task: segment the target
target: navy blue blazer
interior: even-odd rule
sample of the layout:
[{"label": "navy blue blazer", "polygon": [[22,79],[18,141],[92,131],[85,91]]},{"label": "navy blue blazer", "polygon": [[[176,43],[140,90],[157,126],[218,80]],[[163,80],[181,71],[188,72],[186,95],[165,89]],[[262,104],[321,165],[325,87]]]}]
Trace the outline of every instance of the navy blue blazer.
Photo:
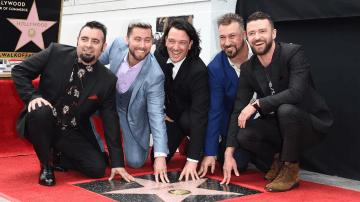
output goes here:
[{"label": "navy blue blazer", "polygon": [[[204,149],[204,156],[214,156],[218,155],[219,134],[226,136],[230,115],[232,111],[233,107],[233,102],[235,99],[236,92],[239,79],[234,69],[230,64],[227,57],[223,51],[220,51],[215,57],[209,64],[207,67],[207,70],[209,75],[210,97],[210,107],[208,113],[209,118],[207,127],[206,134]],[[253,119],[254,115],[249,119],[249,121]]]}]

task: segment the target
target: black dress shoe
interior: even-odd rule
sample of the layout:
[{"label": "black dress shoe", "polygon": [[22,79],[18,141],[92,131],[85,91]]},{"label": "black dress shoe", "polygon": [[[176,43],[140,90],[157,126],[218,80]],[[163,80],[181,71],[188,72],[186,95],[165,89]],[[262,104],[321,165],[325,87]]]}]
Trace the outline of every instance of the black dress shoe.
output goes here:
[{"label": "black dress shoe", "polygon": [[39,184],[46,186],[54,186],[56,184],[55,181],[55,177],[53,172],[53,168],[51,164],[45,164],[41,169],[39,180]]},{"label": "black dress shoe", "polygon": [[64,168],[61,167],[60,164],[61,151],[57,150],[53,148],[52,151],[52,157],[53,161],[52,162],[53,166],[53,170],[57,172],[68,172],[68,169]]}]

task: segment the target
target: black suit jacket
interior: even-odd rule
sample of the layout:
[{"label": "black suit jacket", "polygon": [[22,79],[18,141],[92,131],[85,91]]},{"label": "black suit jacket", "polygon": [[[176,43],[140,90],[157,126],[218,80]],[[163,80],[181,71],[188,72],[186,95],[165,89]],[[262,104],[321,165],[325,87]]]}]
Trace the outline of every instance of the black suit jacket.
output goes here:
[{"label": "black suit jacket", "polygon": [[228,130],[227,147],[237,147],[236,135],[240,129],[238,125],[238,117],[241,112],[248,104],[254,92],[258,93],[261,97],[259,101],[262,113],[266,115],[271,112],[276,111],[279,106],[283,104],[292,104],[308,112],[310,115],[313,127],[318,131],[328,135],[333,119],[331,113],[323,98],[315,90],[312,78],[310,74],[310,68],[308,60],[303,47],[299,45],[283,43],[276,43],[275,50],[270,64],[267,68],[271,68],[271,75],[268,75],[272,83],[276,93],[275,95],[271,95],[269,84],[265,74],[264,69],[256,55],[253,56],[241,66],[241,73],[237,89],[233,112],[232,112]]},{"label": "black suit jacket", "polygon": [[[26,105],[19,117],[17,123],[17,128],[20,139],[27,132],[26,128],[25,117],[27,113],[27,106],[31,100],[41,97],[50,102],[54,108],[59,104],[68,82],[77,57],[77,52],[75,47],[52,43],[48,48],[25,60],[20,64],[16,66],[12,69],[12,76],[17,90],[21,98]],[[94,147],[101,151],[92,129],[89,119],[98,109],[103,122],[103,125],[105,137],[109,152],[111,161],[111,167],[124,167],[124,160],[119,128],[119,118],[117,113],[115,96],[117,77],[98,61],[93,66],[94,71],[88,81],[84,91],[79,98],[75,116],[80,130],[85,133]],[[41,74],[38,89],[35,89],[30,82],[35,79]],[[88,99],[95,94],[99,99]]]},{"label": "black suit jacket", "polygon": [[157,50],[154,54],[165,75],[165,99],[166,115],[176,121],[183,111],[190,109],[190,142],[186,157],[193,159],[200,160],[200,153],[204,146],[208,117],[208,113],[210,96],[208,75],[205,64],[203,62],[199,57],[190,59],[188,56],[182,64],[173,82],[173,85],[170,84],[170,75],[168,72],[166,61],[167,63],[168,58],[163,57]]}]

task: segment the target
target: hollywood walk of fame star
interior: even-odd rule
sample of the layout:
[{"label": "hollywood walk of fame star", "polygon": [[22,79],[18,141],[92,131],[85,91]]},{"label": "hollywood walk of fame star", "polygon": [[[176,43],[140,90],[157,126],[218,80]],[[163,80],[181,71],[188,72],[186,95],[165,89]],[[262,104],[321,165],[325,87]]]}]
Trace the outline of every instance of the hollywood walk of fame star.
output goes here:
[{"label": "hollywood walk of fame star", "polygon": [[14,26],[22,32],[19,40],[15,49],[15,51],[16,51],[28,43],[28,42],[33,41],[39,48],[43,50],[45,48],[44,45],[42,34],[45,31],[55,24],[58,21],[47,21],[39,20],[38,15],[36,4],[35,0],[34,0],[27,19],[26,20],[20,19],[13,19],[7,18]]},{"label": "hollywood walk of fame star", "polygon": [[207,181],[207,177],[202,179],[193,181],[192,180],[187,182],[183,181],[174,183],[157,183],[154,181],[136,178],[135,181],[144,187],[139,188],[127,189],[112,191],[103,193],[104,195],[109,194],[155,194],[164,201],[179,202],[190,196],[203,195],[234,195],[239,196],[244,194],[239,193],[213,190],[198,188],[201,184]]}]

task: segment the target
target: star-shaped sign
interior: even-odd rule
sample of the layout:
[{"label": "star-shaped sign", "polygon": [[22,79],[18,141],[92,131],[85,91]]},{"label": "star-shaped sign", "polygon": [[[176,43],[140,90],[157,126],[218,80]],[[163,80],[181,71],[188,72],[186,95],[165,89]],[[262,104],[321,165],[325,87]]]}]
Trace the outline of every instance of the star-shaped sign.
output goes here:
[{"label": "star-shaped sign", "polygon": [[134,180],[144,187],[139,188],[119,190],[102,193],[105,194],[155,194],[164,201],[181,202],[186,198],[190,196],[205,195],[234,195],[239,196],[244,194],[239,193],[213,190],[198,188],[201,184],[207,181],[207,177],[202,179],[193,181],[192,180],[187,182],[183,181],[174,183],[157,183],[153,181],[149,180],[141,179],[138,178]]},{"label": "star-shaped sign", "polygon": [[186,181],[178,181],[181,171],[172,171],[167,173],[170,183],[156,183],[154,174],[147,174],[135,176],[135,182],[127,182],[121,178],[113,179],[112,181],[104,180],[97,180],[84,183],[74,184],[74,185],[117,201],[139,201],[156,202],[179,201],[186,202],[195,201],[199,202],[208,201],[219,201],[251,195],[261,193],[260,191],[251,189],[230,183],[229,185],[221,185],[219,180],[211,178],[203,178],[199,180],[184,182]]},{"label": "star-shaped sign", "polygon": [[22,33],[15,49],[15,51],[16,51],[28,43],[28,42],[33,41],[39,48],[43,50],[45,48],[44,45],[42,34],[45,31],[55,24],[58,21],[47,21],[39,20],[36,4],[35,0],[34,0],[27,19],[26,20],[20,19],[13,19],[7,18],[13,25],[19,29]]}]

